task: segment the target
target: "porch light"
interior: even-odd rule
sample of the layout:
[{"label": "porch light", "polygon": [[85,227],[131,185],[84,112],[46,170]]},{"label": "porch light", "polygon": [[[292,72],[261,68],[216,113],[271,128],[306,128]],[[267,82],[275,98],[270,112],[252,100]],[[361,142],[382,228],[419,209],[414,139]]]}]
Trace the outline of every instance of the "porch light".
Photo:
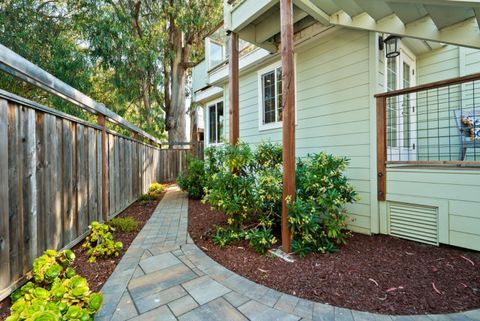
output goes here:
[{"label": "porch light", "polygon": [[399,43],[400,37],[394,35],[390,35],[384,40],[386,51],[386,58],[394,58],[400,55],[399,47]]}]

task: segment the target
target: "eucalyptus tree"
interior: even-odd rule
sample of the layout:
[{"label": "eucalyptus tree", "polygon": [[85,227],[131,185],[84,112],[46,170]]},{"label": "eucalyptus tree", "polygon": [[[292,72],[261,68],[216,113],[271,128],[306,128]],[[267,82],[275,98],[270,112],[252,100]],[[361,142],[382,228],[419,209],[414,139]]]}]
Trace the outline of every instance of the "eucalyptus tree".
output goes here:
[{"label": "eucalyptus tree", "polygon": [[186,141],[186,97],[187,75],[191,68],[203,55],[203,39],[222,19],[222,0],[167,0],[163,1],[151,0],[82,0],[72,2],[73,10],[85,12],[78,24],[83,24],[83,29],[93,55],[99,58],[100,64],[106,69],[113,69],[115,82],[124,95],[129,95],[137,111],[148,127],[158,125],[160,111],[164,119],[164,128],[168,133],[169,142]]}]

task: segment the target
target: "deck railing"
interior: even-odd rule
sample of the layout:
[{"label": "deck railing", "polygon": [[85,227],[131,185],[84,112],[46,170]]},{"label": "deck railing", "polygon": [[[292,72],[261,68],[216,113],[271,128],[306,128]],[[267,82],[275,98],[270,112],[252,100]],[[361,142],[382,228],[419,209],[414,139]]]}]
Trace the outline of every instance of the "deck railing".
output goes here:
[{"label": "deck railing", "polygon": [[378,196],[379,200],[384,200],[386,195],[386,166],[480,166],[480,74],[465,76],[375,95],[377,103],[377,156]]}]

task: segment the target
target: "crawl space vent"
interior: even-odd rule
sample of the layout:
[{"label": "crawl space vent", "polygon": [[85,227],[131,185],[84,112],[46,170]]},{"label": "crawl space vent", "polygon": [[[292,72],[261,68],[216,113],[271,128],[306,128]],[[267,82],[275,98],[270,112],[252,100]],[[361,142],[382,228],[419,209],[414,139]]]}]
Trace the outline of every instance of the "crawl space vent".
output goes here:
[{"label": "crawl space vent", "polygon": [[390,235],[433,245],[438,245],[438,208],[413,204],[389,202],[388,210],[389,212],[389,219]]}]

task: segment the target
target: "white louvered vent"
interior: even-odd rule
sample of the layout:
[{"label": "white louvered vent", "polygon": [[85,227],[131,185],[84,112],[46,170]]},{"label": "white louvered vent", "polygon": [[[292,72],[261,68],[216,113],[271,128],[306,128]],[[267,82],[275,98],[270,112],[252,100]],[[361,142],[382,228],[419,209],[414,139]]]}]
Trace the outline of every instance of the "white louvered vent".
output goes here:
[{"label": "white louvered vent", "polygon": [[394,202],[389,202],[389,216],[390,234],[398,237],[434,245],[438,245],[438,208],[413,204],[400,203]]}]

